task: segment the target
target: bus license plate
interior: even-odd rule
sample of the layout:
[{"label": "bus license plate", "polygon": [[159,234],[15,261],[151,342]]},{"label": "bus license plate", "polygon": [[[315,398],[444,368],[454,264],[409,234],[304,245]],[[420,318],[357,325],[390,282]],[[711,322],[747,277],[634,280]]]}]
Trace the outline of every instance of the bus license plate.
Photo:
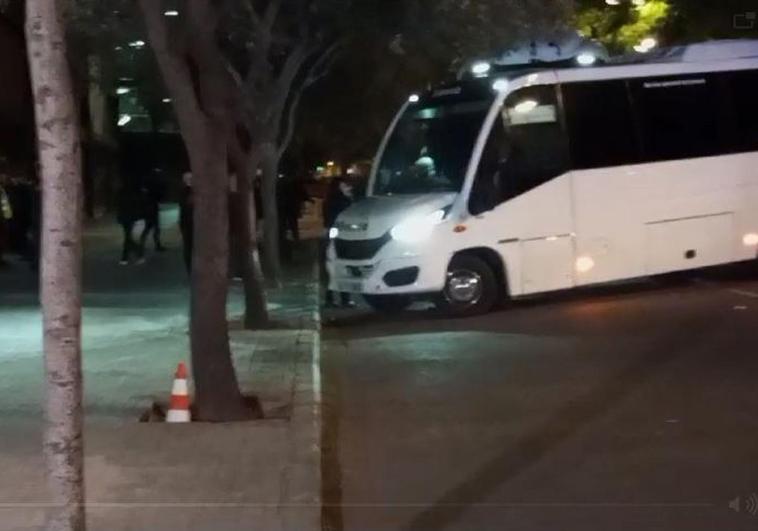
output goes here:
[{"label": "bus license plate", "polygon": [[359,281],[341,281],[336,284],[340,292],[353,293],[361,293],[362,291],[363,283]]}]

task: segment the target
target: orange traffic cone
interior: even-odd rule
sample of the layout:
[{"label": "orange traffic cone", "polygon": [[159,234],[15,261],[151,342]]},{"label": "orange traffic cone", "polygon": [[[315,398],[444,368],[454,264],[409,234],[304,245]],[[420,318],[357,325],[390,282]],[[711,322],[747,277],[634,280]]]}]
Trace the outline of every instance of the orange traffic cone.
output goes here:
[{"label": "orange traffic cone", "polygon": [[187,379],[187,369],[183,362],[178,364],[177,370],[175,374],[170,402],[170,406],[166,416],[166,422],[171,423],[185,423],[191,421],[189,408],[190,404],[188,392]]}]

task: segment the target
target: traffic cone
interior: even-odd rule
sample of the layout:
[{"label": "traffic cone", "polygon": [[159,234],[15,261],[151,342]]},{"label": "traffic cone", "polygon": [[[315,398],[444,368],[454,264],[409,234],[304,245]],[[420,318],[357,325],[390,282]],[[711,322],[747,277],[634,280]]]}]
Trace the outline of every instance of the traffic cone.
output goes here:
[{"label": "traffic cone", "polygon": [[190,414],[190,402],[188,393],[187,378],[187,369],[183,362],[178,364],[172,389],[169,409],[166,416],[166,422],[171,423],[186,423],[191,421]]}]

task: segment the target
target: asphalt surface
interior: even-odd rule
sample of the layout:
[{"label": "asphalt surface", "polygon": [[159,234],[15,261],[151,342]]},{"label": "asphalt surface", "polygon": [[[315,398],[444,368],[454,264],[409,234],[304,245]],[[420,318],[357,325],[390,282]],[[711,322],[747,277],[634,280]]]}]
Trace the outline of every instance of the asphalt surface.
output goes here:
[{"label": "asphalt surface", "polygon": [[758,528],[758,357],[755,342],[758,320],[758,270],[751,267],[734,267],[536,298],[484,317],[451,321],[426,310],[382,317],[364,310],[326,313],[322,371],[324,400],[323,471],[325,529],[357,530],[635,530],[754,530]]}]

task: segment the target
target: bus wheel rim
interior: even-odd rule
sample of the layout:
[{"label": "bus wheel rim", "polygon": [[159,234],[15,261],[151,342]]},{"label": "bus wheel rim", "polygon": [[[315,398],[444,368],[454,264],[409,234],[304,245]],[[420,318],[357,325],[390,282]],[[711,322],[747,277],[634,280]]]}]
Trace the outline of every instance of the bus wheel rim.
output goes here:
[{"label": "bus wheel rim", "polygon": [[458,270],[449,272],[445,294],[448,301],[455,304],[472,305],[476,304],[480,299],[482,295],[482,277],[477,272],[468,270]]}]

